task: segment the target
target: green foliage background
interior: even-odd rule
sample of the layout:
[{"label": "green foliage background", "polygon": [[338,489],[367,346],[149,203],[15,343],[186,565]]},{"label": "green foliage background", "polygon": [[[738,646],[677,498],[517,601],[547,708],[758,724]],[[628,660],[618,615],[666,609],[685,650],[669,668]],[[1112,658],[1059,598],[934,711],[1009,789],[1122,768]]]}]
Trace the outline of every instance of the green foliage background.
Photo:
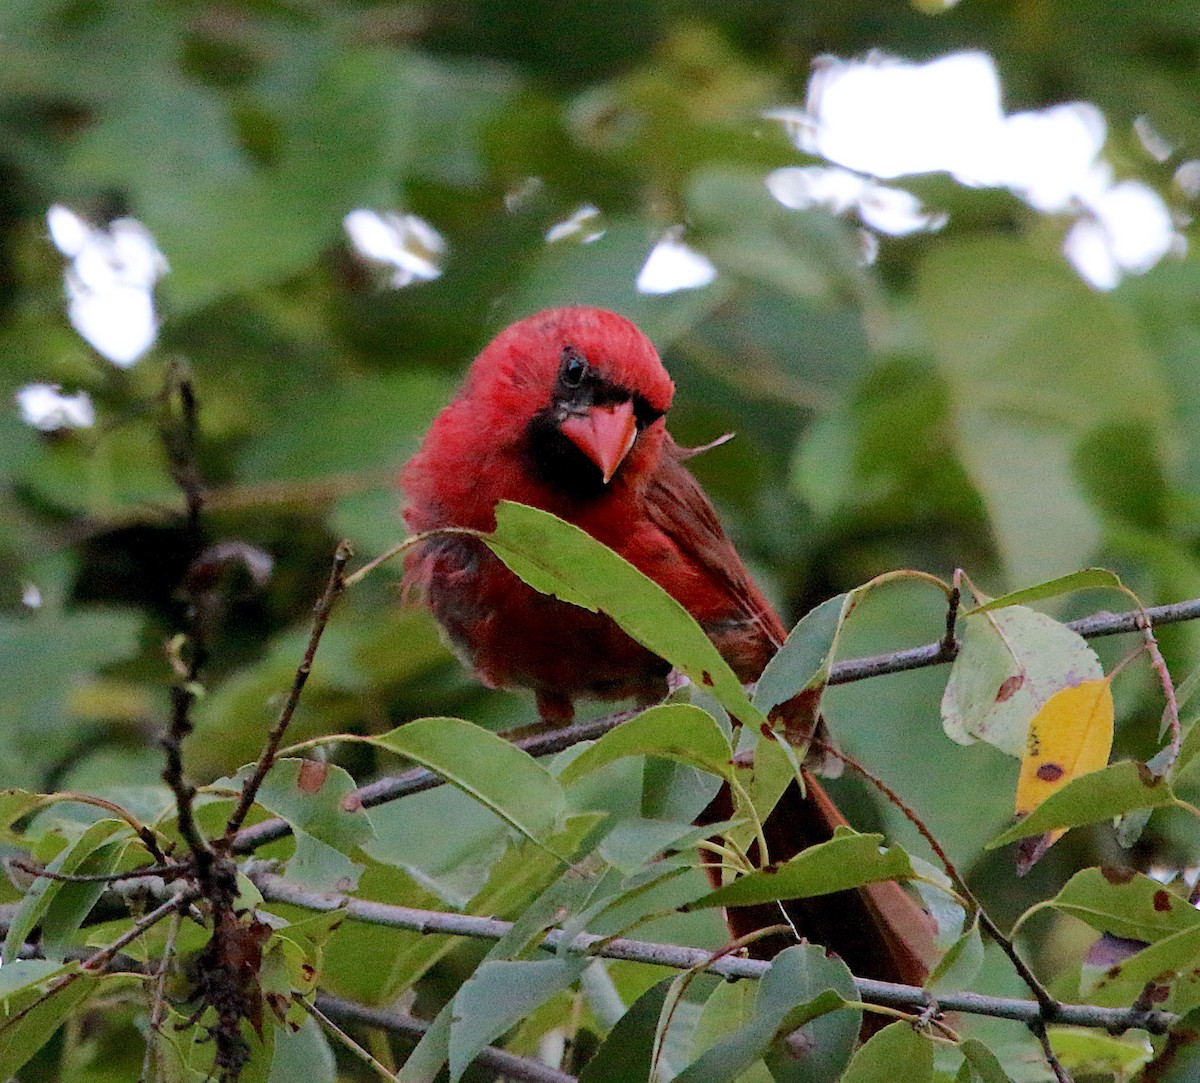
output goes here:
[{"label": "green foliage background", "polygon": [[[1191,212],[1170,171],[1200,144],[1200,16],[1192,3],[963,2],[936,16],[904,4],[632,0],[619,4],[500,0],[402,3],[25,0],[0,12],[0,784],[114,794],[157,781],[169,675],[161,646],[179,626],[179,580],[191,556],[156,428],[165,361],[186,358],[200,394],[207,540],[240,539],[270,552],[276,567],[266,590],[241,596],[220,617],[187,763],[200,781],[228,775],[254,755],[295,666],[336,539],[347,536],[365,559],[400,537],[394,477],[473,354],[507,321],[554,303],[609,305],[636,320],[658,344],[679,388],[670,426],[680,442],[699,444],[732,430],[738,439],[694,462],[739,548],[788,619],[885,569],[916,566],[945,576],[960,565],[995,593],[1097,562],[1116,568],[1148,603],[1200,596],[1200,260],[1184,255],[1103,295],[1082,286],[1058,253],[1067,221],[1037,215],[1013,197],[925,176],[905,185],[951,217],[941,233],[884,242],[876,265],[859,267],[854,227],[820,212],[784,212],[761,185],[766,170],[804,161],[763,110],[801,102],[813,57],[881,48],[916,60],[974,46],[997,57],[1009,112],[1077,99],[1095,101],[1110,122],[1106,152],[1120,176],[1146,179],[1183,215]],[[950,745],[936,715],[944,674],[926,671],[835,690],[826,702],[837,738],[909,798],[1003,917],[1050,891],[1079,863],[1118,855],[1109,832],[1072,835],[1016,890],[1005,858],[980,858],[981,844],[1009,818],[1015,764],[988,748]],[[340,731],[378,734],[419,715],[454,714],[502,730],[531,720],[529,701],[477,688],[443,647],[425,614],[400,602],[394,572],[381,571],[349,594],[330,629],[296,723],[296,737]],[[103,362],[64,318],[61,257],[48,241],[44,212],[57,201],[100,219],[129,212],[152,230],[172,267],[157,293],[163,328],[156,351],[127,372]],[[411,211],[434,223],[449,243],[441,279],[392,291],[349,253],[340,220],[357,206]],[[475,839],[494,844],[482,814],[447,793],[413,804],[400,839],[384,831],[364,883],[383,898],[399,876],[384,850],[470,880],[460,861]],[[941,598],[908,586],[870,600],[847,632],[847,655],[927,642],[940,634]],[[679,221],[721,272],[713,285],[660,298],[638,295],[633,279],[661,230]],[[44,437],[18,421],[12,394],[33,380],[89,390],[99,413],[93,430]],[[1152,752],[1160,708],[1149,677],[1119,685],[1120,753]],[[352,961],[381,938],[356,931],[331,965],[343,989],[369,999],[381,991]],[[602,208],[600,241],[544,243],[544,232],[587,201]],[[1131,860],[1187,863],[1195,848],[1164,818]],[[1144,114],[1178,149],[1165,166],[1142,152],[1130,123]],[[1164,632],[1166,657],[1181,677],[1197,655],[1195,630]],[[891,816],[850,780],[841,791],[867,827]],[[399,763],[353,748],[343,761],[359,781]],[[452,955],[439,972],[443,996],[468,964]],[[1038,927],[1049,959],[1071,932]],[[719,929],[690,918],[689,935],[719,939]],[[20,600],[32,582],[46,601],[32,612]]]}]

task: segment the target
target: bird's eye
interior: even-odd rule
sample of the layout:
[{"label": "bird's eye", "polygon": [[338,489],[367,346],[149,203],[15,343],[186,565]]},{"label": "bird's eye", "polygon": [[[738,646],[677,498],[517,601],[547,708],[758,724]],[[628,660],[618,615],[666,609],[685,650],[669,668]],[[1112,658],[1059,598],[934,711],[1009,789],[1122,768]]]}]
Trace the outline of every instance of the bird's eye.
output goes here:
[{"label": "bird's eye", "polygon": [[580,386],[588,371],[588,363],[581,353],[573,347],[568,346],[563,349],[560,371],[560,380],[565,386],[573,388]]}]

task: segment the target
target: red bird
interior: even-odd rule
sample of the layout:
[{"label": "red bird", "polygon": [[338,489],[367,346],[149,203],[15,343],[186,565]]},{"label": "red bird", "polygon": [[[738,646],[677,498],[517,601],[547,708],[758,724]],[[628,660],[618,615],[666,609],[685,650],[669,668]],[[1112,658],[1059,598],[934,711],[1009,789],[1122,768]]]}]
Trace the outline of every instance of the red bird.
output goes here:
[{"label": "red bird", "polygon": [[[661,585],[693,615],[743,682],[754,681],[785,638],[785,629],[747,572],[663,422],[675,388],[651,342],[631,322],[613,313],[586,306],[545,311],[507,327],[476,358],[457,397],[438,415],[418,452],[402,473],[406,524],[417,533],[454,525],[490,531],[497,501],[510,500],[542,508],[584,529]],[[490,686],[532,689],[543,721],[569,722],[575,699],[658,701],[666,694],[669,665],[626,635],[609,618],[541,594],[518,579],[480,542],[460,535],[429,540],[409,553],[407,571],[466,663]],[[859,976],[921,983],[931,948],[928,918],[896,883],[884,883],[853,892],[788,903],[787,908],[800,933],[837,951]],[[793,786],[766,822],[772,860],[779,861],[830,837],[835,826],[846,822],[815,779],[808,778],[806,798]],[[750,907],[729,912],[735,936],[779,921],[776,909]],[[723,791],[708,812],[714,819],[728,815],[729,795]]]}]

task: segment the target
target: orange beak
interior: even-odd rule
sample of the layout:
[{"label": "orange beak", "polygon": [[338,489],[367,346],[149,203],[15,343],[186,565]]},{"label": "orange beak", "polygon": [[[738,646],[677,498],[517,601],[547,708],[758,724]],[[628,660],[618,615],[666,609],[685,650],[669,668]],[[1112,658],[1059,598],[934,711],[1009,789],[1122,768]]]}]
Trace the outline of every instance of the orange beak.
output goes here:
[{"label": "orange beak", "polygon": [[627,400],[616,404],[590,407],[586,414],[569,416],[561,423],[561,431],[600,469],[605,485],[609,482],[633,445],[637,435],[637,427],[632,402]]}]

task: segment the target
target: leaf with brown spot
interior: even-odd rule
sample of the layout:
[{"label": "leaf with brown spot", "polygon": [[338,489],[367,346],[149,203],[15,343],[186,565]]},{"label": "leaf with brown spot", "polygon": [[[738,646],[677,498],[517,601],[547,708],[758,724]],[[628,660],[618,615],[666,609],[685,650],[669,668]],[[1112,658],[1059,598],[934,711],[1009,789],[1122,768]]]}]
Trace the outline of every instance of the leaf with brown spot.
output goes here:
[{"label": "leaf with brown spot", "polygon": [[975,611],[960,619],[961,645],[940,705],[946,734],[963,745],[980,739],[1018,758],[1026,753],[1030,722],[1060,688],[1104,677],[1098,657],[1078,634],[1047,616],[1018,605],[994,611]]},{"label": "leaf with brown spot", "polygon": [[1013,674],[1006,678],[1001,684],[995,696],[995,703],[1000,704],[1005,702],[1011,698],[1024,684],[1025,678],[1023,674]]},{"label": "leaf with brown spot", "polygon": [[303,760],[297,776],[297,786],[302,793],[310,795],[318,793],[323,786],[329,774],[329,763],[313,760]]},{"label": "leaf with brown spot", "polygon": [[[1027,816],[1050,796],[1074,779],[1106,766],[1112,745],[1114,711],[1110,682],[1104,678],[1064,688],[1052,695],[1030,721],[1026,748],[1016,793],[1015,810],[1018,816]],[[1021,858],[1022,871],[1031,866],[1066,830],[1059,827],[1035,844],[1024,843]]]}]

